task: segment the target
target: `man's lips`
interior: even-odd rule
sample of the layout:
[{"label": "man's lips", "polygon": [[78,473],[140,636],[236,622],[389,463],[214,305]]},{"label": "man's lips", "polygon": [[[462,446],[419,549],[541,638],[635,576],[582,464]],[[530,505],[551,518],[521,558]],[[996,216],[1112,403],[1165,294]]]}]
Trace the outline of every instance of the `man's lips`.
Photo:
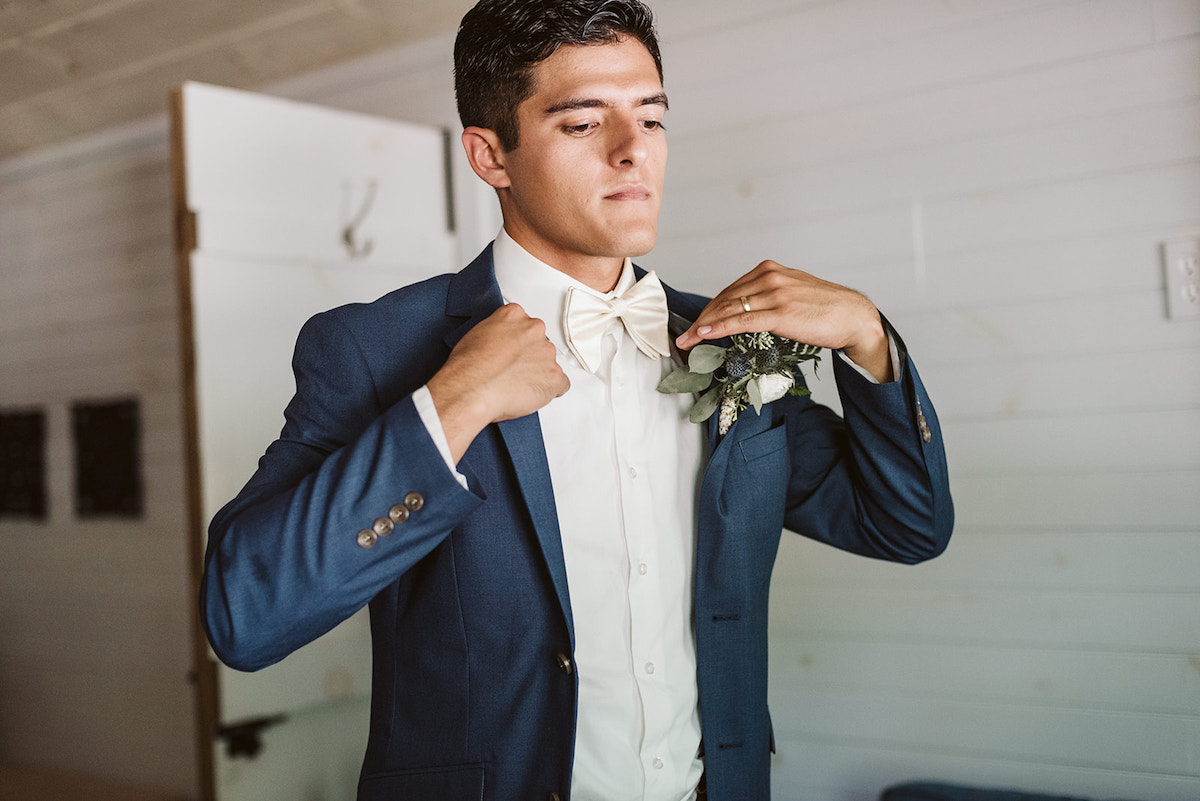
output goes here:
[{"label": "man's lips", "polygon": [[608,200],[625,201],[644,201],[651,197],[649,190],[642,186],[632,185],[621,187],[616,191],[604,197]]}]

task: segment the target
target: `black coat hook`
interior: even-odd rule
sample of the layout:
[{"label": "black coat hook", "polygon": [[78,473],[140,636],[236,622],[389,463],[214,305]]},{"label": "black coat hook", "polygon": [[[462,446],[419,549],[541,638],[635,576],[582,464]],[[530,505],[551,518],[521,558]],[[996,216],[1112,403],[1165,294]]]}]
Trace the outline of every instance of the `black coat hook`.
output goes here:
[{"label": "black coat hook", "polygon": [[358,212],[350,222],[343,228],[342,241],[351,259],[357,259],[366,258],[373,249],[373,240],[368,238],[360,244],[358,240],[358,229],[363,223],[373,207],[377,191],[377,183],[375,179],[371,179],[368,183],[366,195]]}]

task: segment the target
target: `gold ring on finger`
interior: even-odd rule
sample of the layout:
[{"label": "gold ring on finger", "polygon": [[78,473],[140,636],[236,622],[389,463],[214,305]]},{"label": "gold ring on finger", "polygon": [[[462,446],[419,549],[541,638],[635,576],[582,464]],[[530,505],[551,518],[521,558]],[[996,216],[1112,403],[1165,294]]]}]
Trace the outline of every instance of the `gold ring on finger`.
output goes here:
[{"label": "gold ring on finger", "polygon": [[747,297],[743,296],[739,298],[742,307],[745,312],[750,312],[751,308]]}]

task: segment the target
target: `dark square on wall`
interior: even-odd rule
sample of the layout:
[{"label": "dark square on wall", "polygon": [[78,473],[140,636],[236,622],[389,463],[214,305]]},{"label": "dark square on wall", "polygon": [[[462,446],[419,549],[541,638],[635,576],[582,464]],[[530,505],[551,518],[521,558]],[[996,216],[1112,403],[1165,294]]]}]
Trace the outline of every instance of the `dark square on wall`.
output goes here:
[{"label": "dark square on wall", "polygon": [[39,411],[0,411],[0,517],[26,518],[43,521],[46,517],[45,458],[45,412]]},{"label": "dark square on wall", "polygon": [[76,402],[72,408],[72,424],[75,447],[75,506],[78,517],[116,516],[125,517],[140,517],[143,510],[140,416],[138,403],[135,399],[102,402]]}]

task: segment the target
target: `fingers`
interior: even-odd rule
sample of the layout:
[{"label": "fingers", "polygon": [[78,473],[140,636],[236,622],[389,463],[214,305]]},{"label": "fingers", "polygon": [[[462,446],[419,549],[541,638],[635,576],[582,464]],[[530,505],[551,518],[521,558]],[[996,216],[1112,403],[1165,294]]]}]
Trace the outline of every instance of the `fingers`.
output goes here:
[{"label": "fingers", "polygon": [[677,346],[686,350],[705,340],[717,339],[734,334],[770,330],[777,323],[780,311],[785,307],[787,299],[783,291],[789,281],[794,282],[799,279],[785,275],[791,273],[807,276],[799,271],[790,270],[772,261],[765,261],[735,281],[715,296],[689,329],[675,341]]},{"label": "fingers", "polygon": [[[511,304],[502,307],[467,335],[477,335],[478,341],[470,343],[475,351],[471,358],[480,368],[479,385],[487,390],[495,410],[493,421],[523,416],[535,411],[568,391],[571,383],[558,364],[556,348],[546,336],[545,324],[542,320],[529,317],[519,305]],[[460,345],[468,342],[466,336]]]},{"label": "fingers", "polygon": [[462,452],[455,446],[470,442],[487,423],[520,417],[533,413],[569,390],[570,382],[557,363],[555,346],[546,338],[544,322],[528,316],[519,305],[509,304],[499,309],[472,329],[457,343],[446,363],[427,384],[454,452]]},{"label": "fingers", "polygon": [[718,293],[686,332],[676,340],[677,347],[686,350],[705,340],[718,339],[736,334],[763,331],[821,347],[836,348],[853,347],[867,340],[875,343],[882,330],[874,305],[860,293],[802,271],[791,269],[772,261],[765,261]]}]

